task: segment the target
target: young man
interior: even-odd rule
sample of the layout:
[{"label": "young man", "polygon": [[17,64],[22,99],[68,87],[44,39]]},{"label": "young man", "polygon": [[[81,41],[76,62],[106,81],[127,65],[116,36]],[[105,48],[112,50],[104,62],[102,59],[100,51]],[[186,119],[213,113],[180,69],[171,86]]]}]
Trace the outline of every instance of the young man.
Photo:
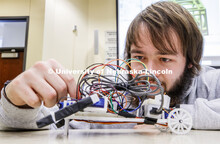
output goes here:
[{"label": "young man", "polygon": [[[171,105],[175,106],[176,104],[180,104],[180,107],[185,109],[190,112],[193,118],[193,127],[199,129],[220,129],[220,90],[218,89],[220,85],[220,71],[209,67],[200,67],[200,60],[202,56],[203,48],[203,38],[193,18],[186,9],[172,2],[158,2],[148,7],[139,14],[136,17],[132,22],[127,32],[126,49],[125,53],[127,58],[135,58],[140,60],[148,66],[148,69],[159,70],[172,70],[172,75],[168,74],[164,74],[157,75],[165,91],[171,98]],[[132,64],[131,66],[135,69],[140,69],[142,68],[140,64]]]},{"label": "young man", "polygon": [[[137,58],[147,65],[148,69],[157,70],[172,70],[172,75],[168,74],[158,74],[157,76],[166,92],[171,98],[171,103],[173,106],[179,104],[183,108],[190,112],[193,118],[193,127],[197,129],[220,129],[220,90],[217,89],[220,84],[220,71],[209,67],[201,67],[199,63],[202,55],[203,47],[203,40],[202,36],[189,12],[177,4],[170,2],[158,2],[148,7],[139,14],[133,21],[130,26],[127,34],[126,49],[125,53],[127,58]],[[51,107],[55,105],[58,98],[65,96],[68,92],[73,98],[75,93],[75,84],[72,76],[68,75],[57,75],[56,73],[48,74],[48,70],[63,67],[52,59],[51,61],[38,63],[28,70],[20,75],[5,87],[5,95],[3,88],[0,106],[0,125],[2,129],[11,128],[36,128],[35,122],[49,111],[46,107]],[[135,64],[130,65],[135,69],[142,69],[141,65]],[[72,126],[78,128],[81,124],[77,124]],[[45,106],[40,106],[42,100]],[[30,109],[31,106],[35,109]]]}]

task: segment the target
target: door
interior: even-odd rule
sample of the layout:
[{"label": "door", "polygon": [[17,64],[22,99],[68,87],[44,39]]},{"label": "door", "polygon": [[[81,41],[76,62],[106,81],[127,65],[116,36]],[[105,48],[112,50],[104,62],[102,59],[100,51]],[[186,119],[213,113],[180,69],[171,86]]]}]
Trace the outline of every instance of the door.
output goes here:
[{"label": "door", "polygon": [[4,52],[0,52],[0,88],[2,88],[7,80],[11,80],[13,79],[23,71],[24,52],[6,52],[2,51]]},{"label": "door", "polygon": [[24,70],[26,61],[27,43],[28,31],[29,19],[30,18],[26,16],[12,17],[6,17],[2,16],[4,17],[0,17],[0,90],[4,85],[4,83],[8,80],[12,80]]}]

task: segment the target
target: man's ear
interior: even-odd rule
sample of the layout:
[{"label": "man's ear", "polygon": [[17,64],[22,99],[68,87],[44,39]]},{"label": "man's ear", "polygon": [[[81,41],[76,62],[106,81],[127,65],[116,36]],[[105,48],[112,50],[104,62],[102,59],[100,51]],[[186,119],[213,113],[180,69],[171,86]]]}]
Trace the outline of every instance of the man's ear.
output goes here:
[{"label": "man's ear", "polygon": [[188,63],[188,68],[192,68],[193,65],[190,63],[189,65]]}]

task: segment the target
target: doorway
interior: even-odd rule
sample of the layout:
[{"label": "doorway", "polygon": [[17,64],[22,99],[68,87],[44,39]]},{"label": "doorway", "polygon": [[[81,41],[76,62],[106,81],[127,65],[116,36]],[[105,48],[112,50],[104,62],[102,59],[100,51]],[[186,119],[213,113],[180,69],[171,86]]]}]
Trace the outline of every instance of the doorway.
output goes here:
[{"label": "doorway", "polygon": [[7,80],[11,80],[21,73],[25,70],[26,59],[27,45],[28,29],[29,21],[29,17],[27,16],[20,16],[18,17],[0,17],[0,90],[4,85],[4,84]]}]

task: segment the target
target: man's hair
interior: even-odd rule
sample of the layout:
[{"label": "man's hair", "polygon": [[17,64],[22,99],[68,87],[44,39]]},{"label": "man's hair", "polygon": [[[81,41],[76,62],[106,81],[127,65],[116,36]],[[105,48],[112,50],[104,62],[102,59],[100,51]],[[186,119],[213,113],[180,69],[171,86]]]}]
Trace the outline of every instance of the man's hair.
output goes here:
[{"label": "man's hair", "polygon": [[186,9],[174,2],[162,1],[164,2],[158,2],[153,4],[149,6],[136,16],[137,17],[133,20],[128,29],[126,40],[125,58],[131,58],[130,51],[132,43],[133,44],[138,47],[138,41],[140,41],[140,27],[141,25],[147,28],[148,33],[149,31],[150,38],[154,46],[160,51],[164,53],[168,53],[176,54],[177,52],[173,40],[173,38],[170,32],[174,32],[178,37],[182,51],[183,56],[186,57],[186,65],[191,64],[192,68],[189,69],[192,75],[197,75],[201,68],[200,62],[203,50],[203,38],[201,33],[195,21],[191,15]]}]

